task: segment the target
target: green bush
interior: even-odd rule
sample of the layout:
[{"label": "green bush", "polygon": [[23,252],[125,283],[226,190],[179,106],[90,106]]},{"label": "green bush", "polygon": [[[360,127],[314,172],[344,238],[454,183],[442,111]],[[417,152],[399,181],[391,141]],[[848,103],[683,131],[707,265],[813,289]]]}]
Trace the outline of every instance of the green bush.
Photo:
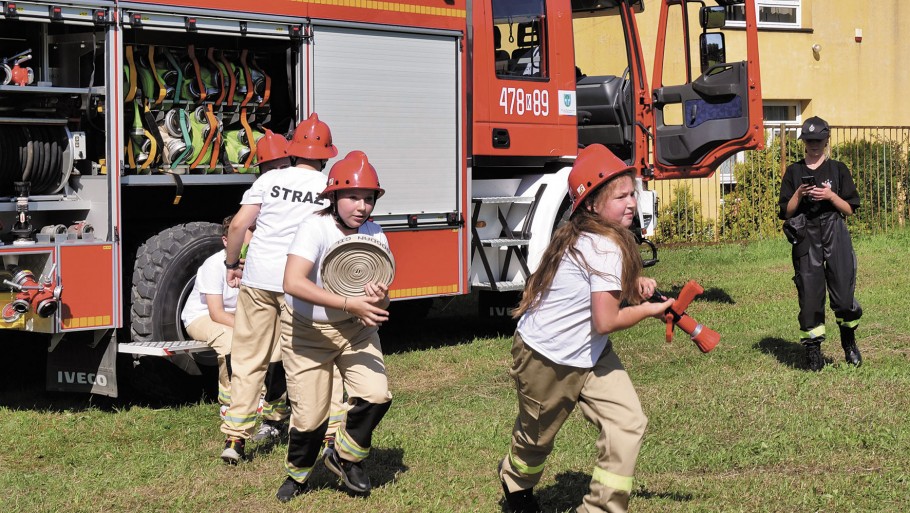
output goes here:
[{"label": "green bush", "polygon": [[701,205],[694,197],[691,186],[683,184],[675,188],[673,198],[669,203],[659,208],[656,240],[663,243],[672,242],[709,242],[714,240],[714,225],[703,218]]},{"label": "green bush", "polygon": [[831,154],[834,159],[844,162],[850,170],[861,199],[861,207],[849,220],[851,230],[861,233],[876,233],[896,224],[900,215],[906,215],[906,194],[908,183],[908,169],[906,157],[902,151],[900,143],[879,137],[878,140],[870,141],[864,139],[845,142],[832,147]]},{"label": "green bush", "polygon": [[[735,185],[732,190],[723,196],[723,207],[719,219],[720,239],[730,241],[755,240],[781,236],[781,222],[778,218],[778,202],[782,173],[780,150],[781,140],[776,136],[764,150],[747,152],[744,162],[734,164]],[[786,142],[788,155],[802,155],[799,142],[787,137]]]},{"label": "green bush", "polygon": [[[900,142],[878,137],[872,141],[864,139],[849,141],[831,146],[831,158],[844,162],[850,170],[861,199],[861,207],[854,216],[847,218],[852,233],[878,233],[898,225],[900,219],[908,214],[907,194],[910,189],[908,158]],[[718,223],[719,239],[727,241],[754,240],[781,237],[781,222],[778,218],[778,201],[782,174],[780,137],[776,137],[764,150],[747,152],[744,162],[734,164],[735,185],[724,197]],[[783,167],[802,158],[803,148],[801,142],[786,137],[784,153],[787,159]]]},{"label": "green bush", "polygon": [[[781,222],[778,218],[778,201],[783,170],[788,165],[801,159],[804,153],[802,142],[785,135],[783,139],[776,136],[764,150],[746,152],[744,161],[733,164],[735,183],[727,190],[723,190],[716,225],[702,216],[702,206],[694,197],[691,186],[681,185],[676,188],[673,199],[659,209],[656,242],[682,242],[739,241],[782,238]],[[831,158],[844,162],[850,170],[861,199],[861,208],[847,220],[852,233],[861,234],[881,233],[902,225],[910,211],[910,157],[907,150],[907,131],[901,131],[897,137],[888,137],[883,131],[873,131],[861,138],[833,144],[831,150]],[[837,141],[844,133],[834,133],[833,141]]]}]

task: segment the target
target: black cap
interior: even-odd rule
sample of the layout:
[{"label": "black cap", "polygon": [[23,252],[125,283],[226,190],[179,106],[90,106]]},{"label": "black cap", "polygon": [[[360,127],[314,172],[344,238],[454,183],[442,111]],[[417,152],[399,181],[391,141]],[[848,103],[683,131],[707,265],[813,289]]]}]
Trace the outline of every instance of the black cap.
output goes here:
[{"label": "black cap", "polygon": [[827,122],[824,119],[814,116],[809,118],[804,122],[799,139],[806,140],[825,140],[829,138],[830,132],[830,128]]}]

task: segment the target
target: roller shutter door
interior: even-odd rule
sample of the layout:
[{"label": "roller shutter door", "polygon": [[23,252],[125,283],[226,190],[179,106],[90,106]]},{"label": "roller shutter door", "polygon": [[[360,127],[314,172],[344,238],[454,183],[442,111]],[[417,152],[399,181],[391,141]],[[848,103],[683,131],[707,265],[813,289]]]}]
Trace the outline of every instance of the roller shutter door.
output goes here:
[{"label": "roller shutter door", "polygon": [[458,38],[438,35],[377,31],[345,27],[319,27],[314,27],[313,52],[313,105],[320,118],[329,124],[341,157],[351,150],[363,150],[379,172],[381,185],[388,191],[376,207],[375,215],[454,212],[458,210],[460,145],[459,52]]}]

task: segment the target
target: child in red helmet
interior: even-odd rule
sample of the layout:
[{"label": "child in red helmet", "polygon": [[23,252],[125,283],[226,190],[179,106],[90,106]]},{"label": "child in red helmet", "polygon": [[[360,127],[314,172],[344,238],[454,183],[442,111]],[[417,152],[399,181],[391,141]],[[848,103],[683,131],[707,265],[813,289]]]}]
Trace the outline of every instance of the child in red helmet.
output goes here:
[{"label": "child in red helmet", "polygon": [[[221,457],[226,463],[235,464],[244,459],[246,439],[258,440],[279,436],[279,423],[289,415],[282,397],[267,397],[275,411],[262,411],[263,423],[258,432],[254,433],[260,391],[267,378],[269,394],[284,394],[284,370],[278,355],[280,323],[288,315],[282,283],[288,249],[300,221],[325,208],[330,203],[319,195],[324,187],[325,177],[321,172],[327,159],[337,155],[328,126],[314,114],[298,125],[297,131],[319,134],[318,144],[302,148],[289,144],[286,138],[268,131],[257,143],[258,162],[263,173],[244,194],[240,208],[233,218],[228,233],[225,263],[227,280],[232,287],[240,287],[238,298],[232,346],[231,403],[220,429],[227,437]],[[255,230],[247,253],[244,267],[240,268],[240,255],[244,234],[255,226]],[[292,157],[296,158],[297,166],[292,168]]]},{"label": "child in red helmet", "polygon": [[660,303],[645,302],[655,291],[655,281],[641,276],[641,258],[630,229],[636,210],[634,170],[601,145],[590,145],[580,152],[568,179],[572,210],[569,221],[556,230],[536,272],[530,276],[515,315],[519,320],[512,347],[513,364],[509,372],[517,386],[519,408],[508,456],[500,463],[499,475],[508,509],[516,513],[540,511],[532,489],[539,482],[556,435],[575,406],[580,404],[583,415],[601,430],[597,441],[598,457],[589,488],[579,512],[627,511],[636,461],[647,421],[633,386],[616,353],[612,350],[609,333],[628,328],[648,317],[662,318],[673,299]]},{"label": "child in red helmet", "polygon": [[286,470],[288,476],[276,494],[279,501],[287,502],[305,491],[310,473],[319,455],[328,424],[333,383],[333,366],[341,371],[348,396],[348,411],[335,435],[334,450],[324,451],[324,464],[342,479],[346,487],[356,493],[368,493],[372,487],[361,463],[370,453],[372,433],[390,407],[391,401],[377,326],[388,319],[388,284],[376,282],[367,283],[361,296],[345,297],[322,288],[321,264],[329,247],[346,236],[356,234],[374,237],[387,247],[387,241],[380,227],[369,220],[377,199],[383,195],[376,172],[364,152],[354,151],[332,166],[323,196],[332,199],[331,206],[301,223],[288,252],[284,281],[287,305],[292,315],[292,322],[283,326],[283,352],[292,411]]},{"label": "child in red helmet", "polygon": [[[302,168],[309,168],[312,162],[320,162],[320,169],[324,169],[328,159],[338,155],[332,144],[332,139],[326,123],[319,122],[317,114],[313,113],[307,123],[301,123],[295,131],[288,149],[289,154],[297,159],[295,166]],[[343,382],[340,372],[336,367],[333,371],[333,380],[332,397],[329,422],[323,445],[323,451],[334,451],[334,436],[344,417],[346,410],[343,404],[344,393]],[[290,317],[284,317],[281,322],[290,322]]]}]

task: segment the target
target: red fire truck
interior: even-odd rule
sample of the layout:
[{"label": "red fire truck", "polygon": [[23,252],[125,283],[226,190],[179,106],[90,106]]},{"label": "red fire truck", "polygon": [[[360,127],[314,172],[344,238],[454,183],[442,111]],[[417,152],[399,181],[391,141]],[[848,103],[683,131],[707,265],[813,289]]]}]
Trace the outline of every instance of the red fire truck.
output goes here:
[{"label": "red fire truck", "polygon": [[[285,134],[313,111],[329,124],[342,155],[355,148],[366,152],[379,171],[386,194],[373,215],[387,233],[398,266],[391,297],[415,302],[485,290],[491,298],[520,289],[567,208],[566,176],[580,146],[599,142],[638,169],[643,190],[642,227],[646,234],[654,225],[654,195],[647,190],[649,180],[707,176],[732,153],[760,146],[761,104],[754,2],[716,0],[716,6],[689,0],[654,0],[661,17],[650,87],[635,18],[644,8],[644,0],[262,0],[255,2],[200,0],[12,0],[0,2],[0,195],[2,273],[0,335],[15,343],[25,331],[48,335],[47,389],[117,395],[116,357],[131,354],[137,369],[159,361],[144,378],[146,391],[173,383],[164,367],[199,374],[199,365],[215,364],[204,345],[185,336],[179,315],[201,261],[221,247],[220,219],[236,211],[241,194],[256,179],[255,142],[266,128]],[[616,68],[611,74],[584,76],[576,62],[595,45],[611,45],[609,62],[593,68]],[[573,24],[610,22],[596,38],[574,41]],[[732,11],[745,18],[745,30],[726,33],[718,31]],[[742,49],[741,60],[727,60],[726,49]],[[743,35],[736,45],[724,39]]]}]

